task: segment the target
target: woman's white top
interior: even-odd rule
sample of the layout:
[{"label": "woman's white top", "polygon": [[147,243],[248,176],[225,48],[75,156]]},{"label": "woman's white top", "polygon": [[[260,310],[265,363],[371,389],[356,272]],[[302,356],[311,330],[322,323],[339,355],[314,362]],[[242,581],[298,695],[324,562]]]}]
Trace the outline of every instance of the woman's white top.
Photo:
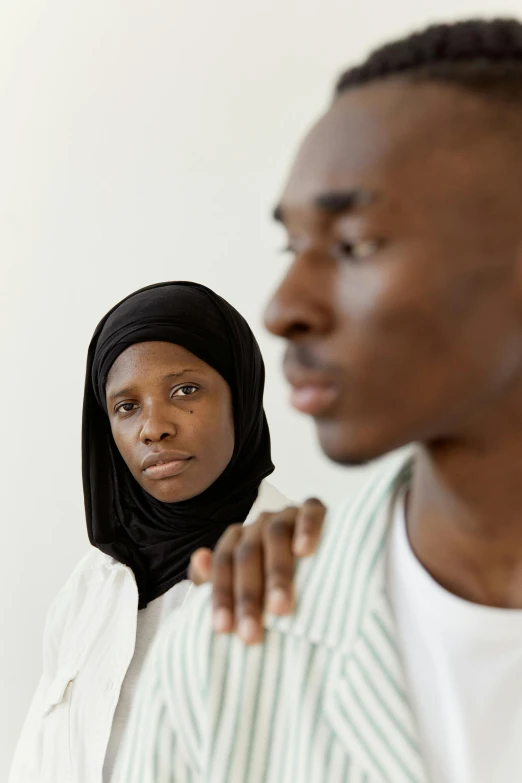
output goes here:
[{"label": "woman's white top", "polygon": [[138,680],[148,651],[162,621],[174,610],[182,606],[188,594],[191,582],[186,580],[175,585],[168,591],[151,602],[143,609],[138,612],[134,653],[121,687],[118,703],[113,718],[111,731],[103,768],[103,783],[110,783],[115,761],[128,719]]},{"label": "woman's white top", "polygon": [[[93,548],[81,561],[51,606],[45,628],[43,650],[43,672],[19,740],[8,783],[103,783],[108,780],[127,717],[136,682],[148,649],[164,616],[190,598],[191,582],[183,581],[138,613],[138,591],[132,570]],[[291,503],[265,480],[245,524],[255,521],[261,512],[281,510]]]}]

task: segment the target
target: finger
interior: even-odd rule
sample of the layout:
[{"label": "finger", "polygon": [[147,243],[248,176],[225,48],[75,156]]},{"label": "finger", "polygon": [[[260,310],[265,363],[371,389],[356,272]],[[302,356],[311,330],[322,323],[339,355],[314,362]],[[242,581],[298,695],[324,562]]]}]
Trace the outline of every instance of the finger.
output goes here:
[{"label": "finger", "polygon": [[264,600],[264,569],[262,539],[262,526],[245,526],[242,531],[243,535],[236,548],[234,560],[235,571],[234,578],[235,613],[237,624],[238,633],[243,642],[250,645],[260,643],[263,637],[262,617]]},{"label": "finger", "polygon": [[315,498],[307,499],[298,510],[295,527],[293,543],[293,553],[297,556],[307,556],[313,553],[317,548],[321,535],[327,510],[321,501]]},{"label": "finger", "polygon": [[191,557],[188,574],[188,577],[194,584],[199,585],[207,582],[211,579],[212,559],[212,551],[206,548],[200,548],[193,553]]},{"label": "finger", "polygon": [[294,589],[293,584],[295,565],[295,558],[292,550],[292,546],[297,508],[291,507],[273,516],[264,529],[264,541],[267,607],[268,611],[277,614],[288,614],[294,609]]},{"label": "finger", "polygon": [[211,573],[212,589],[213,629],[219,633],[227,633],[232,631],[234,627],[234,552],[236,545],[242,534],[242,529],[240,525],[230,525],[219,541],[213,553]]}]

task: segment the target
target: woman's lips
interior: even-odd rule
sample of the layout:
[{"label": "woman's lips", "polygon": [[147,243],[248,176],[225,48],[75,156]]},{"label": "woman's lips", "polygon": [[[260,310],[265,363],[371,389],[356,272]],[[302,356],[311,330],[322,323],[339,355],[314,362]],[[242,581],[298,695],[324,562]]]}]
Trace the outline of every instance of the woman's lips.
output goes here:
[{"label": "woman's lips", "polygon": [[290,401],[294,408],[303,413],[313,416],[323,416],[336,399],[338,395],[337,389],[332,386],[323,386],[310,384],[292,388]]},{"label": "woman's lips", "polygon": [[192,461],[192,457],[185,459],[176,459],[162,463],[160,462],[146,468],[143,472],[147,478],[154,480],[158,480],[173,477],[178,475],[184,471]]}]

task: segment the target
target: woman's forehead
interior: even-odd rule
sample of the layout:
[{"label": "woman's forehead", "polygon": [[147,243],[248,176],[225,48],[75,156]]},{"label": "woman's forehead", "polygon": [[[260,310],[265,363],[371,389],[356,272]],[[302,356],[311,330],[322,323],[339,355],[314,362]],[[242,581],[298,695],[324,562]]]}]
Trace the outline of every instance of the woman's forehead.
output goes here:
[{"label": "woman's forehead", "polygon": [[213,370],[209,365],[182,346],[173,343],[161,341],[148,341],[134,344],[126,348],[117,358],[110,369],[107,379],[107,386],[121,382],[125,378],[144,377],[145,373],[153,372],[157,374],[165,373],[180,374],[188,370],[200,373]]}]

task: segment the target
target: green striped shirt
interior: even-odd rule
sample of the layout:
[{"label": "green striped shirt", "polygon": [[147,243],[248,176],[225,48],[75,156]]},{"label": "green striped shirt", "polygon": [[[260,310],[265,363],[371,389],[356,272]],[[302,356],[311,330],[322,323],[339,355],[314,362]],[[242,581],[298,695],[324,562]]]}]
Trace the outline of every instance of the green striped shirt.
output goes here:
[{"label": "green striped shirt", "polygon": [[396,487],[407,481],[408,469],[395,458],[387,462],[355,501],[331,511],[317,556],[300,562],[297,572],[298,611],[290,618],[267,617],[264,645],[246,648],[235,636],[217,636],[211,632],[209,587],[199,588],[195,600],[161,630],[143,673],[112,783],[378,783],[426,783],[427,779],[418,744],[416,729],[407,697],[393,618],[386,591],[386,543],[389,525],[389,506]]}]

